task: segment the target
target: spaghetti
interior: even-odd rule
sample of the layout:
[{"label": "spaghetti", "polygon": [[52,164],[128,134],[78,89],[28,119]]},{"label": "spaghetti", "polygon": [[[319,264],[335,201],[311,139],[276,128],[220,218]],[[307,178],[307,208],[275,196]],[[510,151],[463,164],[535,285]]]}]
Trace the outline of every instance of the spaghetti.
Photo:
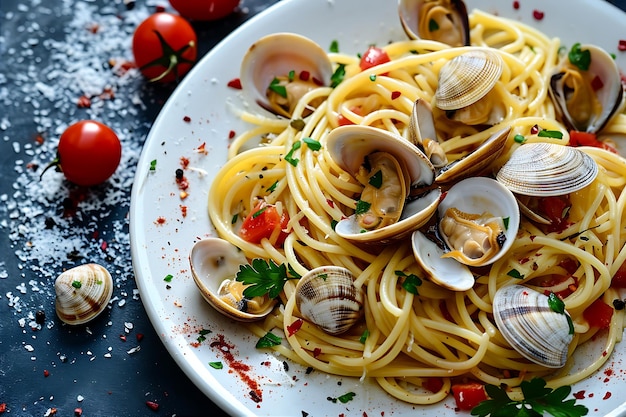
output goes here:
[{"label": "spaghetti", "polygon": [[[508,254],[488,268],[475,269],[476,285],[466,292],[452,292],[424,279],[416,295],[402,288],[400,271],[426,278],[416,262],[409,243],[403,241],[375,249],[355,245],[335,234],[333,224],[354,211],[362,186],[334,164],[324,148],[325,135],[341,122],[374,126],[408,138],[409,116],[416,98],[432,103],[439,70],[447,61],[473,47],[450,48],[437,42],[418,40],[393,42],[383,47],[392,60],[361,72],[358,57],[337,53],[328,54],[335,65],[345,64],[346,77],[336,88],[320,87],[306,94],[297,105],[291,120],[304,119],[302,129],[290,127],[290,121],[243,112],[240,117],[254,126],[231,142],[228,160],[215,177],[209,194],[208,211],[218,235],[242,249],[248,258],[263,258],[287,264],[300,275],[317,266],[336,265],[349,268],[366,294],[364,320],[344,335],[330,336],[305,320],[297,333],[287,330],[299,317],[294,298],[295,281],[287,282],[281,295],[282,303],[261,323],[245,324],[260,337],[273,330],[283,330],[288,343],[273,348],[288,359],[330,374],[372,378],[390,395],[412,404],[428,404],[444,400],[456,378],[473,378],[491,384],[518,387],[521,381],[539,375],[553,387],[572,384],[598,371],[621,338],[624,325],[623,311],[614,311],[608,330],[600,334],[605,345],[583,366],[571,359],[562,370],[551,370],[525,360],[504,340],[493,321],[491,301],[498,288],[515,283],[561,293],[576,330],[569,354],[600,332],[589,324],[582,313],[599,297],[608,305],[620,295],[611,286],[611,278],[626,259],[626,193],[622,193],[626,180],[626,159],[600,148],[582,147],[600,166],[600,174],[588,188],[572,194],[568,226],[552,232],[523,218],[518,236]],[[470,15],[471,45],[493,48],[506,63],[498,87],[507,109],[503,122],[485,130],[459,123],[443,123],[443,113],[435,113],[435,122],[449,160],[461,158],[506,124],[512,128],[507,147],[494,166],[503,164],[517,145],[513,138],[521,134],[527,142],[538,141],[569,143],[569,134],[559,121],[548,95],[547,78],[559,59],[560,42],[520,23],[476,11]],[[282,245],[276,244],[277,233],[255,245],[239,237],[240,219],[250,213],[261,199],[289,214],[288,235]],[[626,133],[626,115],[618,114],[603,131],[608,135]],[[536,127],[563,132],[562,139],[538,137]],[[423,388],[430,377],[444,381],[436,393]],[[302,140],[308,137],[321,144],[321,149],[312,149]],[[301,117],[312,101],[320,102],[309,116]],[[263,136],[262,145],[249,147],[250,141]]]}]

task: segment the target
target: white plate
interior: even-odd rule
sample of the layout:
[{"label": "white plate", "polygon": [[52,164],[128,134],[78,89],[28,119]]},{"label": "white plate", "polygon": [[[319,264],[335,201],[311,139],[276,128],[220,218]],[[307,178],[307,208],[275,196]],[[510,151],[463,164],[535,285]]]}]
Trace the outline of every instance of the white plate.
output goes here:
[{"label": "white plate", "polygon": [[[241,132],[245,127],[234,115],[228,104],[241,105],[238,92],[225,86],[229,80],[238,76],[241,59],[248,46],[261,36],[275,31],[292,31],[311,37],[326,49],[334,39],[339,41],[341,51],[355,53],[365,50],[367,46],[406,38],[396,16],[396,0],[283,0],[278,4],[254,17],[235,31],[201,60],[183,81],[167,102],[149,134],[138,166],[132,194],[131,219],[132,254],[138,288],[151,321],[166,347],[182,369],[201,390],[228,413],[235,415],[301,416],[303,411],[313,416],[333,415],[416,416],[455,414],[453,400],[430,407],[415,407],[393,399],[374,384],[360,383],[357,379],[331,377],[316,371],[306,376],[305,370],[291,363],[286,371],[281,359],[255,349],[256,337],[216,313],[203,301],[190,276],[187,256],[193,241],[211,235],[212,229],[206,210],[207,195],[212,176],[224,162],[230,130]],[[537,27],[551,36],[559,36],[566,46],[576,42],[597,44],[616,54],[621,68],[626,69],[626,53],[617,51],[618,40],[625,36],[626,14],[601,0],[570,0],[565,8],[562,1],[521,0],[519,10],[513,9],[513,1],[491,0],[467,0],[468,10],[475,8],[524,21]],[[624,400],[619,393],[623,391],[626,348],[623,342],[606,366],[614,372],[609,379],[602,371],[574,387],[573,392],[585,391],[584,403],[593,415],[603,415],[619,406]],[[234,346],[233,354],[252,368],[245,374],[259,382],[264,396],[258,404],[249,397],[249,388],[238,374],[211,368],[209,362],[223,361],[223,357],[207,342],[221,333]],[[181,201],[174,171],[180,167],[181,157],[189,158],[190,166],[207,172],[187,170],[189,198]],[[351,390],[358,395],[348,404],[332,403],[326,398],[340,396]],[[213,330],[199,346],[194,344],[201,329]],[[533,18],[534,8],[546,14],[540,22]],[[206,143],[207,154],[195,151],[202,143]],[[155,171],[149,171],[152,160],[157,160]],[[169,284],[163,280],[167,274],[174,276]],[[184,218],[181,205],[188,207]]]}]

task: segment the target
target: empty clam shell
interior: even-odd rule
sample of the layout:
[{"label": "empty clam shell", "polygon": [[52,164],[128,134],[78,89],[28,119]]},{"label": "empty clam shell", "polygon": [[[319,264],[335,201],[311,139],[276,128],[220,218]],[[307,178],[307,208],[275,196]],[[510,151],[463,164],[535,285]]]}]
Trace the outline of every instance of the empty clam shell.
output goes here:
[{"label": "empty clam shell", "polygon": [[78,266],[65,271],[57,277],[54,284],[56,296],[55,307],[58,317],[67,324],[76,325],[85,323],[95,318],[106,308],[111,298],[113,289],[113,280],[107,269],[100,265],[93,263]]},{"label": "empty clam shell", "polygon": [[240,267],[248,264],[247,258],[241,250],[226,240],[218,238],[208,238],[199,241],[194,244],[189,256],[189,260],[194,281],[205,300],[220,313],[235,320],[247,322],[260,320],[272,311],[276,301],[266,296],[249,299],[243,296],[244,285],[235,279]]},{"label": "empty clam shell", "polygon": [[587,154],[573,147],[548,143],[527,143],[517,148],[508,160],[497,173],[496,179],[514,193],[531,196],[543,197],[563,195],[577,191],[587,186],[597,177],[598,167],[595,161]]},{"label": "empty clam shell", "polygon": [[457,110],[473,104],[486,95],[494,86],[499,79],[502,72],[503,60],[497,53],[485,48],[468,51],[451,59],[440,70],[437,89],[435,94],[436,106],[443,110]]},{"label": "empty clam shell", "polygon": [[469,45],[470,34],[467,10],[463,1],[459,0],[398,0],[398,9],[400,21],[407,36],[412,39],[426,39],[439,41],[454,47]]},{"label": "empty clam shell", "polygon": [[519,353],[532,362],[551,368],[559,368],[564,366],[567,360],[568,349],[573,337],[573,329],[567,312],[560,313],[552,309],[548,302],[548,296],[539,292],[520,285],[512,285],[501,288],[496,292],[493,302],[493,314],[498,328],[509,344]]},{"label": "empty clam shell", "polygon": [[354,277],[348,269],[335,266],[323,266],[313,269],[301,277],[296,287],[296,306],[304,318],[318,326],[327,333],[337,335],[345,332],[359,320],[363,313],[364,294],[362,290],[354,285]]}]

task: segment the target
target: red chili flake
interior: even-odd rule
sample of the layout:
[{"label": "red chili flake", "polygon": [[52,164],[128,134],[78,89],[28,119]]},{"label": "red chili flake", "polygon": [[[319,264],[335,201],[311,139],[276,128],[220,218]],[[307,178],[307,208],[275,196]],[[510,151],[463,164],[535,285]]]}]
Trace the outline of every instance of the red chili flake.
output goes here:
[{"label": "red chili flake", "polygon": [[328,205],[332,208],[336,207],[334,205],[334,201],[330,199],[327,199],[326,201]]},{"label": "red chili flake", "polygon": [[534,10],[533,11],[533,17],[537,20],[542,20],[544,17],[544,12],[536,9]]},{"label": "red chili flake", "polygon": [[614,372],[612,369],[606,369],[604,372],[605,375],[608,376],[612,376]]},{"label": "red chili flake", "polygon": [[619,40],[618,43],[618,50],[621,51],[626,51],[626,40]]},{"label": "red chili flake", "polygon": [[234,130],[230,130],[228,136],[229,139],[233,139],[236,135],[236,132]]},{"label": "red chili flake", "polygon": [[35,142],[40,145],[44,143],[45,141],[44,137],[42,135],[38,134],[35,138]]},{"label": "red chili flake", "polygon": [[139,343],[140,342],[143,340],[144,336],[145,335],[141,333],[137,333],[136,335],[136,339]]},{"label": "red chili flake", "polygon": [[48,377],[50,374],[48,370],[44,370],[43,373],[44,377]]},{"label": "red chili flake", "polygon": [[604,86],[604,84],[602,80],[599,76],[596,76],[591,82],[591,86],[594,91],[598,91],[600,89]]},{"label": "red chili flake", "polygon": [[181,213],[182,217],[186,217],[187,215],[188,210],[187,206],[183,205],[180,205]]},{"label": "red chili flake", "polygon": [[585,393],[587,393],[583,390],[581,391],[579,391],[573,394],[574,398],[581,400],[585,398]]},{"label": "red chili flake", "polygon": [[208,151],[206,149],[206,144],[204,141],[201,145],[196,148],[196,152],[204,154],[208,154]]},{"label": "red chili flake", "polygon": [[235,78],[231,80],[227,83],[227,85],[228,87],[241,90],[242,88],[241,80],[239,78]]},{"label": "red chili flake", "polygon": [[91,106],[91,102],[90,98],[84,95],[83,95],[79,97],[77,101],[77,107],[80,108],[90,108]]},{"label": "red chili flake", "polygon": [[184,190],[188,189],[189,185],[188,181],[187,180],[184,176],[179,179],[177,177],[176,181],[178,185],[179,189]]},{"label": "red chili flake", "polygon": [[188,166],[190,162],[188,158],[184,157],[182,157],[180,158],[181,166],[184,168],[182,169],[186,169]]},{"label": "red chili flake", "polygon": [[354,125],[354,123],[352,121],[341,114],[339,114],[337,118],[338,124],[340,126],[350,125]]},{"label": "red chili flake", "polygon": [[400,97],[401,96],[401,92],[399,91],[393,91],[391,94],[391,99],[394,100]]},{"label": "red chili flake", "polygon": [[7,403],[0,403],[0,413],[4,413],[5,412],[7,407],[6,404]]},{"label": "red chili flake", "polygon": [[609,399],[612,395],[612,393],[610,392],[606,392],[603,398],[603,400],[605,400]]},{"label": "red chili flake", "polygon": [[323,86],[324,84],[323,80],[318,79],[314,77],[312,79],[315,84],[319,86]]},{"label": "red chili flake", "polygon": [[106,87],[98,96],[100,99],[105,100],[109,100],[114,98],[115,97],[115,93],[113,89],[109,87]]},{"label": "red chili flake", "polygon": [[74,415],[75,417],[79,417],[82,416],[82,408],[75,408],[74,411]]},{"label": "red chili flake", "polygon": [[158,411],[159,407],[159,404],[153,401],[146,401],[146,405],[152,410],[154,411]]},{"label": "red chili flake", "polygon": [[155,222],[157,225],[161,225],[166,223],[166,221],[165,217],[161,216],[159,216]]},{"label": "red chili flake", "polygon": [[123,334],[119,336],[121,341],[125,342],[127,340],[125,334],[124,336]]},{"label": "red chili flake", "polygon": [[288,336],[292,336],[298,331],[299,331],[302,326],[303,322],[303,320],[302,319],[298,319],[291,324],[287,326],[288,334]]},{"label": "red chili flake", "polygon": [[209,345],[213,348],[217,348],[223,355],[225,360],[228,364],[230,369],[237,373],[243,381],[250,389],[251,398],[256,402],[262,402],[262,391],[256,379],[247,374],[251,369],[249,365],[235,359],[235,355],[231,351],[234,347],[234,346],[226,342],[224,336],[220,334],[215,341],[214,341]]},{"label": "red chili flake", "polygon": [[531,127],[530,133],[533,134],[538,134],[538,133],[540,129],[538,125],[535,125]]},{"label": "red chili flake", "polygon": [[516,11],[517,10],[520,8],[520,2],[518,1],[513,1],[513,7]]},{"label": "red chili flake", "polygon": [[311,72],[304,70],[300,72],[299,77],[300,79],[304,81],[308,81],[310,78],[310,73]]},{"label": "red chili flake", "polygon": [[96,23],[92,23],[88,25],[87,26],[87,30],[92,33],[95,34],[99,31],[100,26]]},{"label": "red chili flake", "polygon": [[188,116],[184,116],[183,119],[183,121],[188,123],[191,122],[191,118]]},{"label": "red chili flake", "polygon": [[314,347],[313,353],[313,357],[316,358],[322,353],[322,352],[321,348],[317,347],[315,349]]},{"label": "red chili flake", "polygon": [[103,241],[100,246],[101,248],[101,250],[106,251],[106,250],[108,246],[107,242],[105,241]]},{"label": "red chili flake", "polygon": [[520,259],[519,262],[520,264],[524,264],[528,262],[530,259],[527,257]]}]

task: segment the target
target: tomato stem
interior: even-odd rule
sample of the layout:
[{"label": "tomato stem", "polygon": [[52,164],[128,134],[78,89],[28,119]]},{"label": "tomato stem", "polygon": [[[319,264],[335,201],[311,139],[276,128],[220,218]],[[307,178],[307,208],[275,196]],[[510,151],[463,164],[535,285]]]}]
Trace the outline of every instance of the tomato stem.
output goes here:
[{"label": "tomato stem", "polygon": [[62,172],[60,157],[59,156],[57,152],[57,155],[53,160],[49,162],[41,173],[39,177],[40,182],[42,178],[46,171],[47,171],[52,167],[54,167],[57,172]]},{"label": "tomato stem", "polygon": [[194,61],[184,58],[183,55],[189,48],[195,48],[195,42],[191,41],[179,49],[177,50],[173,49],[167,42],[159,31],[154,30],[154,32],[159,39],[162,50],[162,55],[140,67],[140,71],[149,67],[160,66],[167,68],[161,74],[156,77],[149,79],[149,82],[156,82],[162,79],[172,72],[173,74],[177,83],[180,79],[178,72],[178,65],[185,63],[193,65]]}]

